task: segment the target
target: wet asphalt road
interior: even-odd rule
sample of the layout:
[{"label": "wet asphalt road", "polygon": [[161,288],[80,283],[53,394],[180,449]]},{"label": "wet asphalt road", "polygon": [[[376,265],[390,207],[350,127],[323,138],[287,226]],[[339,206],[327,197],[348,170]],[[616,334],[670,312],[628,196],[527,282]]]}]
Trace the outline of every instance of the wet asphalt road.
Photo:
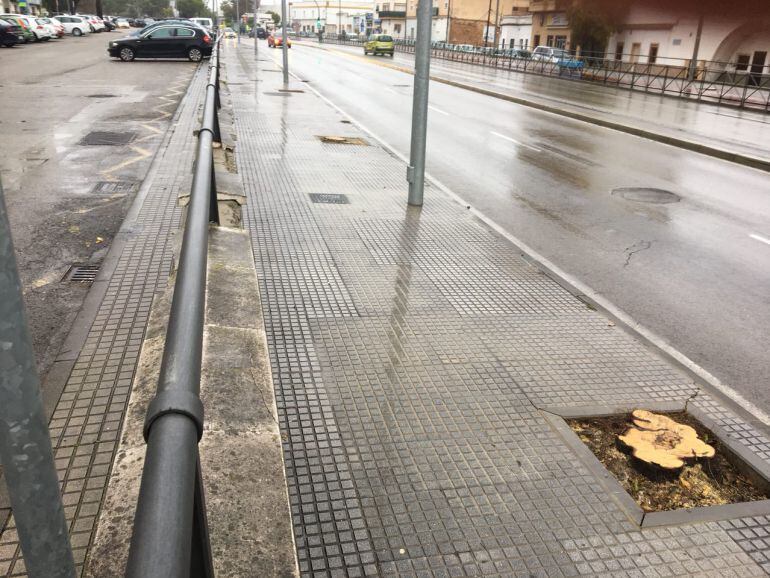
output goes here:
[{"label": "wet asphalt road", "polygon": [[[115,32],[95,34],[82,38],[70,38],[0,50],[2,73],[0,81],[0,173],[6,198],[38,366],[43,375],[50,368],[88,291],[88,285],[60,281],[73,263],[99,264],[106,254],[169,125],[169,121],[197,65],[184,61],[122,63],[108,59],[106,49],[108,41],[124,35]],[[78,144],[86,134],[96,130],[130,138],[128,144],[116,146]]]},{"label": "wet asphalt road", "polygon": [[[770,411],[770,179],[768,174],[629,135],[527,108],[447,85],[431,83],[428,144],[428,171],[477,209],[570,274],[599,293],[758,406]],[[406,157],[409,150],[412,76],[375,64],[385,58],[307,48],[297,43],[290,52],[290,70]],[[645,202],[630,200],[612,191],[620,187],[655,187],[673,192],[678,202]]]}]

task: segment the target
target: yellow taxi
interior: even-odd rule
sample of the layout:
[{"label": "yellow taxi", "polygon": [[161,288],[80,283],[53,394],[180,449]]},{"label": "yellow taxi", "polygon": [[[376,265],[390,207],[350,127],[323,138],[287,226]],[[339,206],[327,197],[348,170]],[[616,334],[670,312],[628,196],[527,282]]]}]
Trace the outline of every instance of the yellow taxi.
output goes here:
[{"label": "yellow taxi", "polygon": [[394,44],[393,39],[390,35],[382,34],[376,34],[371,36],[370,36],[364,45],[364,54],[366,55],[370,53],[375,55],[380,54],[389,54],[392,58],[394,55]]}]

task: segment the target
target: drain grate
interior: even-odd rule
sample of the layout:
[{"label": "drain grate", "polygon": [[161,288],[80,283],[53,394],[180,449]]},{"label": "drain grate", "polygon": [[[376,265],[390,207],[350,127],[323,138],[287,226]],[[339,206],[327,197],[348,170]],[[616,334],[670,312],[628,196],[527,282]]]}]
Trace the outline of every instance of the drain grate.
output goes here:
[{"label": "drain grate", "polygon": [[342,194],[334,194],[314,193],[310,193],[309,195],[312,202],[320,204],[349,204],[349,201],[346,195]]},{"label": "drain grate", "polygon": [[291,93],[303,93],[306,91],[299,89],[279,89],[278,92]]},{"label": "drain grate", "polygon": [[282,92],[270,91],[272,92],[265,92],[262,94],[269,96],[273,96],[290,97],[291,95],[290,93]]},{"label": "drain grate", "polygon": [[135,181],[116,181],[112,182],[108,181],[101,181],[96,183],[92,191],[93,194],[102,194],[106,195],[117,194],[130,194],[135,193],[138,189],[139,183]]},{"label": "drain grate", "polygon": [[355,145],[359,145],[368,146],[368,143],[363,139],[358,137],[338,136],[331,136],[319,135],[316,137],[325,143],[336,144]]},{"label": "drain grate", "polygon": [[615,196],[620,196],[627,200],[645,203],[651,203],[666,204],[679,202],[682,197],[670,191],[656,188],[642,187],[620,187],[612,190],[611,194]]},{"label": "drain grate", "polygon": [[104,132],[96,131],[87,134],[79,143],[80,145],[87,146],[120,146],[125,145],[132,141],[135,136],[135,132]]},{"label": "drain grate", "polygon": [[117,96],[118,95],[108,94],[90,94],[92,95],[87,95],[89,99],[90,98],[112,98]]},{"label": "drain grate", "polygon": [[95,280],[100,268],[100,264],[73,264],[66,273],[62,279],[65,282],[93,283]]}]

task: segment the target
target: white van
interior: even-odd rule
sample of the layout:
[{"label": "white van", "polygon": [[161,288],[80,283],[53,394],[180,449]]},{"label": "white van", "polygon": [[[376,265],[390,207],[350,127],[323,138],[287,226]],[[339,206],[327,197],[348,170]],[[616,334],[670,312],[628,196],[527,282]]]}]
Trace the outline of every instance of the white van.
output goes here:
[{"label": "white van", "polygon": [[210,18],[197,17],[188,19],[192,22],[204,27],[205,28],[210,31],[213,29],[214,24],[212,19]]}]

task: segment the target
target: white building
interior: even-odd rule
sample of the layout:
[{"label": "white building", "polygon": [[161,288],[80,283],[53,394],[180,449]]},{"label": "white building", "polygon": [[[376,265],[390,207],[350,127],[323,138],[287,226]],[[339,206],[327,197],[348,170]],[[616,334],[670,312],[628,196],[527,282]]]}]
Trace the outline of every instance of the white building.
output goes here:
[{"label": "white building", "polygon": [[535,48],[529,45],[532,34],[532,14],[528,13],[526,14],[516,14],[503,16],[500,21],[500,29],[499,46],[502,48],[513,48],[527,50]]},{"label": "white building", "polygon": [[[693,56],[699,23],[698,18],[692,11],[674,7],[661,9],[660,5],[648,6],[641,2],[635,2],[631,7],[626,21],[621,30],[610,37],[607,49],[607,58],[629,62],[668,64],[675,66],[688,66]],[[758,74],[770,72],[768,57],[770,53],[770,14],[759,13],[747,16],[727,11],[718,15],[704,15],[697,57],[699,65],[706,61],[718,61],[727,70],[748,70]]]},{"label": "white building", "polygon": [[317,22],[325,33],[334,34],[344,31],[349,34],[355,33],[362,34],[372,27],[375,18],[374,3],[360,2],[352,0],[314,0],[306,1],[290,2],[289,6],[290,24],[296,32],[317,32]]}]

